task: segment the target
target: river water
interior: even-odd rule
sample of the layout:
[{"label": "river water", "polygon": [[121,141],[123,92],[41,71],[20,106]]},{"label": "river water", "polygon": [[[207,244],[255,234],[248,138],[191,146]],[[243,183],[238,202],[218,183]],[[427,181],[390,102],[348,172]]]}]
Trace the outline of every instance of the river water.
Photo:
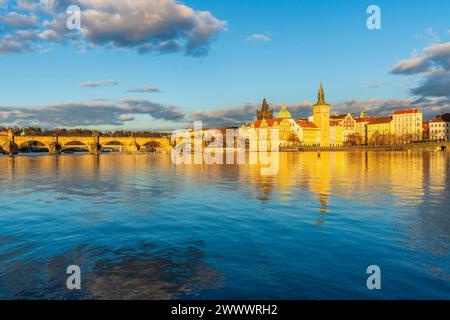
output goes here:
[{"label": "river water", "polygon": [[[279,172],[273,175],[261,175],[260,165],[173,165],[169,155],[87,154],[0,157],[0,299],[331,299],[450,299],[450,165],[448,152],[345,152],[323,153],[319,157],[314,153],[280,153]],[[67,290],[66,267],[77,264],[81,270],[81,290]],[[381,271],[381,290],[368,290],[366,268],[377,264]]]}]

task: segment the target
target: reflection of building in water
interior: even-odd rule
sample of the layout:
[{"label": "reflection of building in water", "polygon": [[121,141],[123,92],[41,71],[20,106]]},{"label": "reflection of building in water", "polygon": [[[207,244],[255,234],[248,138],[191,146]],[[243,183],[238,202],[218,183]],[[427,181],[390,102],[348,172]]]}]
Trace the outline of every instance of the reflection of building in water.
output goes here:
[{"label": "reflection of building in water", "polygon": [[[313,197],[317,199],[321,212],[328,212],[328,199],[330,190],[332,167],[335,161],[336,156],[340,157],[344,154],[323,153],[319,159],[316,153],[308,152],[306,153],[280,153],[279,157],[280,164],[278,173],[275,175],[261,175],[261,167],[265,166],[261,164],[251,165],[243,165],[239,166],[239,178],[244,188],[254,190],[256,194],[254,197],[260,200],[271,201],[275,199],[283,201],[302,201],[297,198],[299,190],[308,190],[313,193]],[[247,186],[250,182],[251,186]]]},{"label": "reflection of building in water", "polygon": [[[247,165],[239,167],[239,178],[245,188],[256,192],[255,198],[271,201],[302,201],[302,197],[312,195],[316,200],[320,212],[329,212],[332,198],[339,198],[365,202],[371,206],[382,206],[387,196],[389,201],[395,201],[395,205],[417,206],[424,202],[425,193],[424,188],[427,183],[424,178],[430,179],[430,184],[436,188],[444,188],[446,175],[442,172],[447,160],[438,161],[439,154],[435,153],[377,152],[322,152],[319,158],[315,152],[305,152],[301,153],[280,153],[280,162],[278,174],[271,176],[264,176],[260,174],[261,165]],[[430,175],[428,178],[428,162],[424,162],[427,156],[431,157],[430,164]],[[310,193],[301,193],[302,189]]]}]

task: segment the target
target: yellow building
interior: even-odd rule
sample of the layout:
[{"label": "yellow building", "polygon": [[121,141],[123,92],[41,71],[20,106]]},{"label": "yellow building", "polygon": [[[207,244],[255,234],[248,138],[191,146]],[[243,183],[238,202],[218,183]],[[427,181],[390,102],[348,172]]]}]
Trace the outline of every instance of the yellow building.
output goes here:
[{"label": "yellow building", "polygon": [[411,110],[398,110],[394,112],[392,119],[392,126],[393,132],[396,137],[401,139],[412,140],[422,140],[422,124],[423,116],[421,112],[417,109],[413,109]]},{"label": "yellow building", "polygon": [[346,142],[347,142],[349,137],[357,132],[356,125],[356,121],[351,114],[344,114],[340,115],[330,116],[330,144],[332,147],[341,146]]},{"label": "yellow building", "polygon": [[321,138],[321,130],[314,123],[304,119],[292,119],[292,116],[284,104],[281,110],[278,114],[275,119],[264,119],[254,121],[241,127],[241,129],[248,141],[249,146],[254,148],[258,145],[258,149],[263,148],[270,149],[272,145],[272,138],[274,135],[274,130],[278,130],[278,147],[301,146],[319,146]]},{"label": "yellow building", "polygon": [[[272,147],[272,134],[274,129],[278,130],[278,147],[303,146],[330,146],[330,105],[326,103],[322,84],[321,83],[318,94],[318,101],[313,107],[313,115],[310,119],[293,119],[291,114],[284,104],[274,120],[271,117],[271,109],[266,100],[264,100],[260,110],[256,110],[257,120],[243,125],[240,129],[245,135],[249,145],[255,149],[255,146],[264,147],[268,150]],[[333,128],[333,133],[338,144],[342,145],[345,135],[343,129],[348,127],[348,121],[354,121],[349,114],[336,122],[343,128],[337,128],[336,132]],[[264,141],[261,141],[261,134],[266,134]],[[350,116],[350,120],[346,116]]]},{"label": "yellow building", "polygon": [[356,123],[356,132],[361,138],[361,144],[366,145],[368,142],[368,127],[367,127],[370,122],[376,119],[375,117],[370,117],[364,116],[355,119]]},{"label": "yellow building", "polygon": [[391,143],[392,133],[391,135],[392,129],[392,117],[381,117],[379,118],[375,118],[370,121],[367,126],[367,133],[368,143],[372,145],[380,145],[387,144]]},{"label": "yellow building", "polygon": [[330,122],[330,146],[333,147],[338,147],[343,145],[344,143],[344,135],[343,126],[337,122]]},{"label": "yellow building", "polygon": [[321,130],[314,123],[309,121],[306,119],[296,119],[295,122],[296,126],[294,126],[294,128],[298,129],[299,134],[300,144],[303,146],[319,146],[320,144],[321,134]]},{"label": "yellow building", "polygon": [[278,145],[277,147],[289,145],[299,140],[298,136],[294,130],[292,123],[291,114],[287,111],[286,106],[284,106],[275,119],[268,119],[256,120],[248,125],[244,125],[241,129],[246,136],[249,142],[249,145],[255,147],[256,145],[258,149],[265,148],[265,150],[270,150],[272,146],[272,140],[276,131],[278,135]]},{"label": "yellow building", "polygon": [[[323,87],[321,82],[318,95],[317,103],[313,105],[313,115],[306,119],[294,119],[284,105],[275,119],[266,119],[258,120],[243,127],[258,129],[262,128],[271,129],[277,128],[279,132],[279,146],[305,146],[338,147],[345,145],[377,144],[375,145],[406,143],[423,139],[423,127],[422,114],[418,109],[410,110],[400,110],[394,111],[392,117],[368,117],[364,110],[356,119],[350,114],[346,114],[330,116],[330,105],[325,102],[325,96]],[[448,140],[448,122],[443,124],[437,120],[431,123],[430,134],[434,133],[435,139],[444,139],[444,128]],[[257,112],[257,117],[266,114],[270,117],[272,111],[265,100],[261,110]]]},{"label": "yellow building", "polygon": [[325,102],[325,97],[323,87],[321,82],[318,94],[318,99],[317,103],[313,105],[313,121],[316,126],[320,128],[321,136],[320,146],[325,147],[330,147],[330,105]]}]

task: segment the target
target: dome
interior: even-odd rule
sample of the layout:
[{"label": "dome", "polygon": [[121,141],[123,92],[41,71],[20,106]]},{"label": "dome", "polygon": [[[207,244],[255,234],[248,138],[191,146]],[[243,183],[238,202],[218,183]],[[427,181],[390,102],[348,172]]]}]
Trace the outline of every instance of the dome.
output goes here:
[{"label": "dome", "polygon": [[278,113],[277,118],[278,119],[291,119],[292,117],[289,111],[288,112],[285,105],[283,105],[281,111]]}]

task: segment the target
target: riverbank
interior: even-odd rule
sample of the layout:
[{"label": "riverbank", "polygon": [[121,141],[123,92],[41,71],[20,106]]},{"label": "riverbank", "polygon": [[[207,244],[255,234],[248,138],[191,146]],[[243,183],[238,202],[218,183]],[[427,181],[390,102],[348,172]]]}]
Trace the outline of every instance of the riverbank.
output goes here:
[{"label": "riverbank", "polygon": [[[331,147],[316,147],[318,146],[310,147],[284,148],[280,148],[279,152],[341,152],[364,151],[380,151],[384,152],[393,151],[400,151],[421,152],[425,151],[429,152],[440,151],[446,151],[450,150],[450,142],[428,142],[426,143],[417,143],[401,145],[387,146],[353,146]],[[166,154],[171,152],[159,149],[153,152],[143,151],[141,150],[133,152],[128,151],[124,152],[100,152],[101,154],[106,153],[104,154],[115,153],[113,154],[122,153],[147,154]],[[37,152],[29,152],[23,153],[21,152],[18,154],[23,156],[37,154],[45,155],[49,153]],[[239,149],[233,148],[223,148],[223,152],[232,151],[236,152]],[[207,150],[212,153],[215,148],[211,148],[211,151],[206,148],[203,151]],[[78,152],[82,154],[89,152]],[[1,149],[0,151],[0,157],[2,154]],[[9,155],[3,152],[3,155]],[[72,154],[72,152],[66,154]]]},{"label": "riverbank", "polygon": [[399,145],[385,146],[353,146],[331,147],[309,147],[287,148],[283,148],[279,151],[288,152],[312,152],[323,151],[327,152],[360,151],[419,151],[443,151],[450,150],[450,142],[428,142],[424,143],[416,143]]}]

